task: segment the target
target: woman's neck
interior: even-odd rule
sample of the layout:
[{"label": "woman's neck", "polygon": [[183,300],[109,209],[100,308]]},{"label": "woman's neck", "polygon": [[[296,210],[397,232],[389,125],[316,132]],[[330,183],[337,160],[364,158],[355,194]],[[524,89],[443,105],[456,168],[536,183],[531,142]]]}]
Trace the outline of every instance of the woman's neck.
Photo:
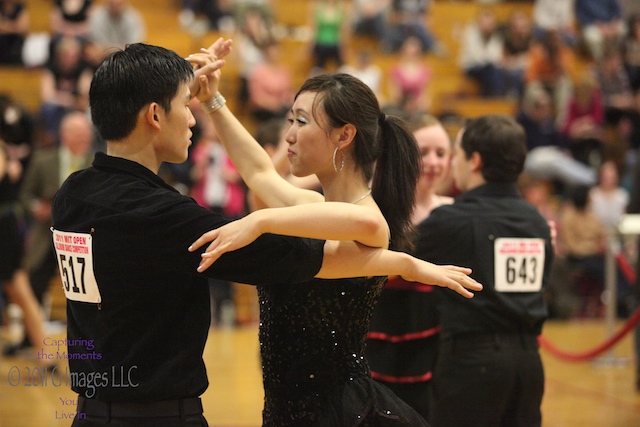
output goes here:
[{"label": "woman's neck", "polygon": [[348,164],[341,172],[328,174],[328,176],[318,176],[323,192],[326,201],[353,203],[365,195],[369,190],[369,186],[363,175],[354,171],[347,171]]}]

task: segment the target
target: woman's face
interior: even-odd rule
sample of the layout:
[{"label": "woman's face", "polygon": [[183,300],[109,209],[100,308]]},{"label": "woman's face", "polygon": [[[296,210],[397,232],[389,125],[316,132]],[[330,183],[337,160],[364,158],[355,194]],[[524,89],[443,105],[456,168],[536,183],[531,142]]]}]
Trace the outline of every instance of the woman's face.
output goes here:
[{"label": "woman's face", "polygon": [[438,125],[423,127],[415,131],[414,135],[417,141],[419,150],[421,154],[422,167],[418,185],[424,187],[434,188],[444,180],[448,176],[451,166],[451,159],[452,151],[449,137],[444,128]]},{"label": "woman's face", "polygon": [[[288,155],[291,166],[291,173],[296,176],[306,176],[312,174],[317,174],[329,173],[333,171],[332,158],[336,145],[332,140],[335,130],[326,132],[325,116],[322,108],[319,104],[313,117],[313,104],[317,94],[313,92],[303,92],[297,98],[292,108],[291,126],[286,135],[286,140],[289,144]],[[336,166],[340,167],[343,153],[338,153],[336,157]]]}]

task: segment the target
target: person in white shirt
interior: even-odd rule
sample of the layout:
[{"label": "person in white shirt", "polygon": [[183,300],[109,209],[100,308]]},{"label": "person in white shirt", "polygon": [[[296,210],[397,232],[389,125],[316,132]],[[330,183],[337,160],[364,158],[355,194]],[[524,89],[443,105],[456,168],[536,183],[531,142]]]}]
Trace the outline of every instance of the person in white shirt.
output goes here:
[{"label": "person in white shirt", "polygon": [[146,36],[146,28],[144,20],[139,11],[129,4],[128,0],[105,0],[104,4],[97,7],[95,11],[91,16],[89,21],[90,35],[91,40],[102,47],[105,50],[116,47],[123,48],[128,44],[140,42],[144,41]]}]

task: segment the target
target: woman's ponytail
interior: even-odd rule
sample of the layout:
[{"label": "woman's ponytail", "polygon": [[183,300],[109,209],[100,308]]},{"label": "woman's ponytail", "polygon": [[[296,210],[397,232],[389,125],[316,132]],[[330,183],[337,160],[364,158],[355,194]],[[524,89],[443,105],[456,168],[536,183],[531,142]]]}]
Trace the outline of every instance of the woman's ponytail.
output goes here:
[{"label": "woman's ponytail", "polygon": [[381,114],[379,120],[379,130],[378,135],[380,151],[376,164],[372,181],[372,194],[388,223],[391,231],[391,248],[398,250],[410,250],[411,216],[414,208],[415,200],[415,189],[420,172],[420,155],[415,138],[408,128],[404,121],[397,117]]}]

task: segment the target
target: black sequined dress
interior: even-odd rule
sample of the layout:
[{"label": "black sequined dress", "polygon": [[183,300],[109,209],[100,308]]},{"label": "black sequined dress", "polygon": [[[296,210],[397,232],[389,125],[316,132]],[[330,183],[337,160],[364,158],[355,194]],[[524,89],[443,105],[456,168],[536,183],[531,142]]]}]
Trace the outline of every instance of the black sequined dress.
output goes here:
[{"label": "black sequined dress", "polygon": [[263,427],[301,426],[363,427],[376,426],[428,426],[418,414],[383,385],[371,379],[369,367],[364,357],[365,340],[372,311],[386,278],[359,278],[361,279],[316,280],[303,284],[258,286],[261,317],[260,336],[265,396]]}]

